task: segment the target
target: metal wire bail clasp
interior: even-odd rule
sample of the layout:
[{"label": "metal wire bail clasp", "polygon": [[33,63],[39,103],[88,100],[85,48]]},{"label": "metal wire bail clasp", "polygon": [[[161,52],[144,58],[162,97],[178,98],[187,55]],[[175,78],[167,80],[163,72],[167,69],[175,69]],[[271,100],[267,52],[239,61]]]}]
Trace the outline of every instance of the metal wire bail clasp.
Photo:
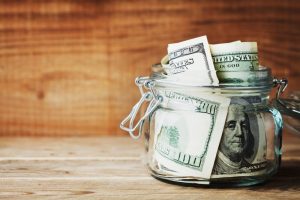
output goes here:
[{"label": "metal wire bail clasp", "polygon": [[276,87],[278,86],[278,89],[276,94],[276,98],[278,101],[281,94],[282,94],[288,85],[288,80],[283,78],[284,79],[280,79],[274,78],[273,81],[273,86]]},{"label": "metal wire bail clasp", "polygon": [[[142,78],[137,78],[135,82],[137,86],[138,86],[141,93],[141,97],[139,101],[134,105],[131,111],[127,117],[120,123],[120,128],[123,130],[127,131],[133,139],[137,139],[141,137],[141,132],[140,130],[136,136],[134,132],[138,127],[142,125],[144,121],[159,105],[162,101],[162,97],[156,95],[154,92],[153,85],[154,87],[153,81],[146,77],[140,77]],[[145,101],[150,101],[146,111],[143,116],[139,119],[137,123],[134,125],[134,121],[136,117],[136,116],[140,109],[142,105]],[[143,87],[149,91],[145,92],[143,88]],[[127,122],[129,122],[128,127],[125,126]]]}]

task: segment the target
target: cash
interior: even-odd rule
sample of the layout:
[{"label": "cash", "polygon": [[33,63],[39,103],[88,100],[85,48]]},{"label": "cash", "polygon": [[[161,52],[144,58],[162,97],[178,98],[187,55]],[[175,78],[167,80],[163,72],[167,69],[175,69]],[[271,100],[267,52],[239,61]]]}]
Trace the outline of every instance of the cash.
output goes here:
[{"label": "cash", "polygon": [[[224,125],[216,132],[209,134],[209,129],[212,125],[212,119],[208,119],[204,113],[197,113],[199,102],[204,100],[192,96],[188,96],[174,92],[166,91],[164,97],[169,99],[162,105],[173,109],[159,109],[155,115],[154,158],[158,164],[160,173],[165,174],[183,177],[192,177],[201,180],[247,176],[256,176],[265,174],[269,164],[267,161],[267,153],[266,132],[263,115],[253,110],[253,105],[261,104],[262,100],[260,96],[238,97],[231,98],[231,105],[222,104],[219,115],[226,116],[226,120],[221,123],[219,118],[215,121],[219,123],[212,126],[221,126],[220,123]],[[226,129],[233,125],[228,123],[234,123],[237,128],[230,127],[231,132]],[[205,101],[214,102],[211,97],[209,96]],[[212,134],[222,135],[220,140]],[[211,145],[205,147],[205,142],[209,141]],[[211,164],[208,160],[214,160],[213,169]],[[214,153],[217,148],[216,154]],[[229,106],[227,113],[227,107]]]},{"label": "cash", "polygon": [[[175,91],[163,89],[158,91],[164,100],[160,108],[155,113],[154,142],[153,146],[154,152],[154,158],[161,173],[184,177],[195,177],[202,180],[208,180],[212,178],[218,178],[244,176],[254,176],[264,174],[268,164],[266,157],[266,134],[262,115],[255,111],[254,107],[262,102],[261,96],[245,96],[226,98],[219,93],[211,94],[196,94],[191,91]],[[255,71],[261,68],[258,63],[258,51],[256,42],[247,42],[237,41],[219,44],[208,44],[206,36],[168,45],[168,54],[162,58],[161,63],[155,66],[156,76],[160,81],[172,84],[199,86],[216,86],[220,83],[229,83],[249,86],[267,78],[270,74],[266,71],[259,73]]]},{"label": "cash", "polygon": [[242,71],[257,70],[259,66],[258,62],[258,58],[257,43],[255,42],[245,42],[235,41],[237,42],[218,44],[210,45],[210,49],[215,69],[218,71]]},{"label": "cash", "polygon": [[[220,82],[220,83],[225,84],[229,84],[233,85],[233,86],[237,84],[240,86],[249,86],[257,84],[262,81],[267,79],[270,75],[268,71],[264,70],[266,71],[261,70],[261,71],[217,71],[217,75]],[[261,69],[265,69],[265,68],[261,66]],[[271,80],[270,80],[271,82],[273,81]]]},{"label": "cash", "polygon": [[164,100],[161,107],[166,107],[169,109],[164,109],[162,108],[156,111],[155,115],[154,158],[161,167],[162,172],[167,169],[169,174],[175,175],[196,177],[204,179],[208,179],[211,175],[220,140],[221,138],[230,99],[223,97],[212,95],[205,95],[205,97],[193,96],[166,90],[160,93]]},{"label": "cash", "polygon": [[166,81],[170,83],[179,83],[185,85],[201,86],[206,85],[212,85],[216,86],[219,83],[211,56],[207,38],[206,36],[200,37],[185,41],[168,45],[168,57],[163,58],[162,65],[166,73]]},{"label": "cash", "polygon": [[235,97],[231,99],[231,103],[229,107],[223,133],[211,178],[218,178],[242,176],[255,176],[265,174],[268,164],[266,159],[267,155],[266,130],[264,124],[264,119],[261,113],[255,112],[253,105],[260,104],[260,97],[256,96],[251,96],[249,97],[241,97],[239,98]]},{"label": "cash", "polygon": [[[209,46],[211,54],[210,54],[213,61],[214,69],[209,64],[208,70],[204,70],[202,67],[207,65],[194,63],[190,67],[192,56],[190,55],[184,56],[171,61],[169,58],[171,54],[164,56],[161,60],[161,69],[164,73],[165,81],[171,83],[177,83],[179,82],[183,84],[194,85],[218,85],[217,82],[224,83],[254,84],[259,79],[265,77],[257,77],[256,72],[259,68],[257,44],[256,42],[248,42],[234,41],[234,42],[215,44],[210,44]],[[181,43],[176,43],[174,49],[185,46],[185,42]],[[190,40],[195,42],[197,38]],[[185,61],[186,65],[183,65],[183,60]],[[188,45],[191,42],[187,42]],[[217,79],[215,76],[216,73]]]}]

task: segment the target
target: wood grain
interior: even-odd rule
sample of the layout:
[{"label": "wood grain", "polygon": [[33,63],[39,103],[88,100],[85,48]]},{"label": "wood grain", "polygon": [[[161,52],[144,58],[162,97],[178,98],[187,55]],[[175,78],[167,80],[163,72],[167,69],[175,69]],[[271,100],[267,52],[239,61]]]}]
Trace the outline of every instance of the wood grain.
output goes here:
[{"label": "wood grain", "polygon": [[187,0],[163,1],[151,0],[146,2],[136,0],[130,1],[56,0],[52,1],[12,0],[5,0],[0,2],[0,135],[30,135],[34,136],[43,135],[59,136],[76,135],[104,135],[110,133],[118,135],[124,134],[118,127],[119,122],[129,111],[131,107],[137,100],[139,95],[134,83],[134,77],[149,74],[151,64],[158,62],[165,53],[167,44],[203,35],[207,35],[211,44],[236,40],[251,41],[257,41],[259,45],[259,55],[261,64],[272,67],[275,74],[279,76],[285,76],[297,82],[300,73],[299,68],[300,1],[294,0],[267,0],[263,1],[257,0],[244,2],[239,0],[219,1],[201,1]]},{"label": "wood grain", "polygon": [[73,137],[53,138],[3,137],[0,141],[0,199],[123,199],[205,199],[230,199],[245,200],[260,199],[264,200],[275,199],[298,199],[300,194],[300,176],[298,172],[300,163],[300,136],[285,133],[283,140],[283,159],[281,168],[278,174],[271,179],[265,184],[251,187],[231,188],[187,187],[165,183],[152,178],[148,173],[143,163],[141,155],[143,151],[142,141],[134,142],[128,137],[87,137],[83,138]]}]

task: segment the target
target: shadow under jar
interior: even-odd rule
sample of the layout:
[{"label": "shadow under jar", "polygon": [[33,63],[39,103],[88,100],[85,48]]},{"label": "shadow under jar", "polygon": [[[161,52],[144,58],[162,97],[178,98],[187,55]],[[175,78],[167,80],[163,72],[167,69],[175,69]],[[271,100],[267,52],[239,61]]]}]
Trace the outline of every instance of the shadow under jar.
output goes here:
[{"label": "shadow under jar", "polygon": [[[277,172],[281,162],[281,140],[283,121],[280,113],[270,104],[269,97],[272,87],[279,85],[278,94],[286,85],[286,81],[272,78],[270,69],[260,67],[260,70],[243,72],[218,72],[219,86],[188,86],[177,84],[172,84],[167,81],[163,74],[155,73],[148,77],[138,78],[136,82],[145,98],[132,109],[137,111],[144,100],[150,102],[145,113],[134,128],[133,123],[136,114],[130,117],[130,126],[128,130],[133,137],[138,138],[141,134],[145,137],[146,162],[152,176],[170,182],[184,184],[208,184],[214,186],[248,186],[264,182]],[[136,137],[133,132],[139,126],[139,133]],[[232,79],[225,77],[237,77]],[[148,89],[145,93],[143,88]]]}]

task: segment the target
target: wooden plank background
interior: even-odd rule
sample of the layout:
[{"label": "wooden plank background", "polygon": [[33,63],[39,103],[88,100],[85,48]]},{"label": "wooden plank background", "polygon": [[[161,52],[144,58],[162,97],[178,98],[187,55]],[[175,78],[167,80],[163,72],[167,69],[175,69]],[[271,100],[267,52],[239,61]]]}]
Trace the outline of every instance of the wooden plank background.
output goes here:
[{"label": "wooden plank background", "polygon": [[300,37],[300,0],[260,0],[246,1],[234,0],[214,1],[172,0],[161,1],[157,0],[141,1],[135,0],[129,1],[55,0],[51,1],[41,0],[34,1],[2,0],[0,4],[0,135],[49,135],[53,136],[84,135],[100,135],[109,134],[126,135],[119,128],[119,123],[139,97],[138,91],[134,84],[134,77],[149,74],[151,64],[159,61],[166,52],[167,44],[207,34],[210,43],[221,43],[235,40],[252,41],[258,41],[259,47],[260,64],[272,67],[275,75],[288,77],[299,91],[297,84],[297,78],[300,74],[299,66],[300,49],[299,45]]}]

